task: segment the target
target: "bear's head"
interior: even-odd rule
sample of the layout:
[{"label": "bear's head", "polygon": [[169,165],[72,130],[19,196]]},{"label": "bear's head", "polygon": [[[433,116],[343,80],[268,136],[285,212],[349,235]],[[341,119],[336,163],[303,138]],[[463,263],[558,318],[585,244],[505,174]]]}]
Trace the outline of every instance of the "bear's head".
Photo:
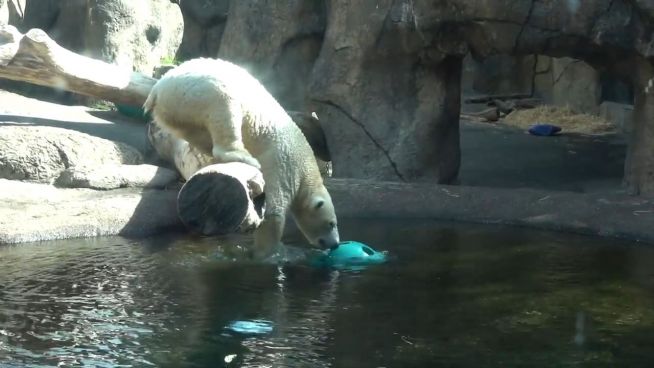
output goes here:
[{"label": "bear's head", "polygon": [[308,195],[297,203],[295,207],[294,216],[295,221],[301,231],[311,244],[325,249],[337,246],[340,242],[335,211],[330,195],[324,186],[323,186]]}]

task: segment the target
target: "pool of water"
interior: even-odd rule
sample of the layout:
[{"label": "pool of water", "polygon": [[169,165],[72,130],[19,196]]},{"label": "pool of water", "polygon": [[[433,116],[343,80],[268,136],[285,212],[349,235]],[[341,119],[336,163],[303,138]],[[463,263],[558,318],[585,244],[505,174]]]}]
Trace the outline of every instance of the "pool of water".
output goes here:
[{"label": "pool of water", "polygon": [[[393,255],[391,262],[357,271],[318,270],[300,262],[281,266],[240,260],[249,237],[203,238],[169,234],[137,241],[117,237],[49,242],[0,247],[0,367],[92,366],[103,367],[218,367],[222,366],[277,367],[535,367],[630,367],[651,366],[654,350],[654,247],[620,241],[511,228],[419,221],[347,220],[340,225],[344,238],[360,240]],[[259,335],[240,335],[227,328],[233,321],[263,320],[273,330]],[[286,239],[289,244],[301,244],[302,238],[295,232]],[[291,254],[301,254],[301,248],[291,248]]]}]

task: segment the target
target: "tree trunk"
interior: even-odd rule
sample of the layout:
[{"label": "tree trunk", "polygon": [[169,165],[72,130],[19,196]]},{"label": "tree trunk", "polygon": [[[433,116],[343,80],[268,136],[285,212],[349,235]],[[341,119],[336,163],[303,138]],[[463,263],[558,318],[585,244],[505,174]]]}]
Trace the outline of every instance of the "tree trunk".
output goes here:
[{"label": "tree trunk", "polygon": [[193,232],[205,235],[214,235],[235,232],[246,232],[252,230],[258,226],[262,218],[264,181],[261,173],[253,167],[245,164],[238,163],[212,164],[212,158],[191,147],[187,142],[174,136],[151,122],[148,127],[148,138],[161,158],[173,164],[187,181],[179,192],[177,204],[179,218],[186,227]]},{"label": "tree trunk", "polygon": [[211,165],[203,168],[190,177],[179,192],[177,203],[179,218],[190,231],[205,235],[226,234],[236,232],[248,232],[258,227],[262,219],[264,198],[263,193],[264,182],[260,171],[247,164],[233,162],[231,163]]},{"label": "tree trunk", "polygon": [[131,70],[80,55],[72,52],[60,46],[43,31],[38,29],[32,29],[24,35],[11,25],[0,25],[0,77],[65,90],[122,104],[137,106],[142,106],[156,80],[155,79]]}]

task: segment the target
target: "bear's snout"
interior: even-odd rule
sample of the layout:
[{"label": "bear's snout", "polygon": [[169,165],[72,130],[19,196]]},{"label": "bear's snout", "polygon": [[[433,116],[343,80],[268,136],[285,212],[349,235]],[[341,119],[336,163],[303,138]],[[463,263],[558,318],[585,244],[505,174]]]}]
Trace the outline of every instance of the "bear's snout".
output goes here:
[{"label": "bear's snout", "polygon": [[340,242],[339,239],[338,235],[334,236],[330,236],[325,238],[320,238],[318,239],[318,243],[322,249],[332,249],[337,248]]}]

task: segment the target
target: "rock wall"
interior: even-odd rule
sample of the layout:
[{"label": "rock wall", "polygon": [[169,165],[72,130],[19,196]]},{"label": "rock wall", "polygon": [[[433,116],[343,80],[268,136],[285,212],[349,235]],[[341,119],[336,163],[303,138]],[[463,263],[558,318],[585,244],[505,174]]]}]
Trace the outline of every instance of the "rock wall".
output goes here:
[{"label": "rock wall", "polygon": [[[629,143],[630,156],[625,165],[625,182],[632,193],[654,194],[654,111],[650,111],[651,62],[654,58],[654,7],[646,0],[608,0],[574,1],[569,0],[488,2],[483,0],[454,1],[400,0],[382,0],[374,2],[353,2],[342,0],[313,1],[310,6],[303,2],[240,1],[231,3],[217,55],[237,61],[247,61],[284,103],[304,101],[304,108],[317,111],[332,154],[335,176],[399,180],[426,180],[446,183],[455,181],[460,159],[458,136],[458,121],[462,59],[468,53],[481,60],[500,55],[566,57],[581,60],[594,68],[583,71],[591,74],[598,70],[629,81],[635,88],[634,124]],[[565,59],[547,65],[538,57],[535,61],[537,70],[559,75],[569,81],[559,86],[552,84],[552,91],[583,87],[575,85],[575,73],[568,72],[577,65]],[[308,79],[308,88],[287,88],[295,93],[292,98],[276,91],[278,80],[288,80],[287,75],[279,71],[297,69],[298,73],[290,75],[302,84]],[[281,50],[304,39],[311,39],[312,45],[303,57],[283,59]],[[597,100],[597,90],[593,85],[585,103],[592,104]]]},{"label": "rock wall", "polygon": [[464,80],[468,80],[468,89],[464,90],[464,94],[477,95],[497,95],[520,94],[530,95],[541,99],[544,103],[562,106],[567,105],[577,111],[592,114],[599,114],[602,100],[602,82],[600,72],[588,64],[581,60],[565,57],[560,58],[541,55],[493,55],[481,61],[476,61],[469,57],[464,60],[466,70],[468,75],[464,75]]},{"label": "rock wall", "polygon": [[172,1],[179,4],[183,15],[184,29],[182,42],[176,54],[176,59],[181,61],[200,56],[215,57],[220,46],[229,8],[229,0],[205,0],[183,1]]},{"label": "rock wall", "polygon": [[[566,84],[552,83],[551,91],[577,89],[579,95],[590,88],[585,105],[597,100],[596,88],[578,84],[577,63],[566,59],[549,63],[534,55],[581,60],[594,68],[581,71],[595,78],[594,70],[628,81],[634,88],[634,120],[629,141],[629,156],[625,165],[625,182],[632,193],[654,194],[654,111],[652,107],[654,44],[654,5],[648,0],[593,0],[511,1],[491,2],[484,0],[446,1],[412,0],[347,1],[343,0],[287,1],[283,2],[262,0],[218,1],[178,1],[185,24],[184,41],[176,56],[182,59],[203,55],[218,56],[243,64],[262,80],[287,110],[317,111],[331,152],[336,176],[413,181],[455,182],[460,161],[458,118],[460,109],[461,77],[464,55],[471,54],[477,60],[491,59],[497,55],[514,55],[536,67],[535,79],[543,79],[548,72],[566,79]],[[50,0],[31,0],[25,8],[22,28],[37,25],[74,50],[92,50],[103,59],[117,62],[132,61],[137,69],[150,69],[138,61],[143,54],[161,58],[169,30],[173,34],[179,23],[163,20],[172,10],[168,1]]]}]

